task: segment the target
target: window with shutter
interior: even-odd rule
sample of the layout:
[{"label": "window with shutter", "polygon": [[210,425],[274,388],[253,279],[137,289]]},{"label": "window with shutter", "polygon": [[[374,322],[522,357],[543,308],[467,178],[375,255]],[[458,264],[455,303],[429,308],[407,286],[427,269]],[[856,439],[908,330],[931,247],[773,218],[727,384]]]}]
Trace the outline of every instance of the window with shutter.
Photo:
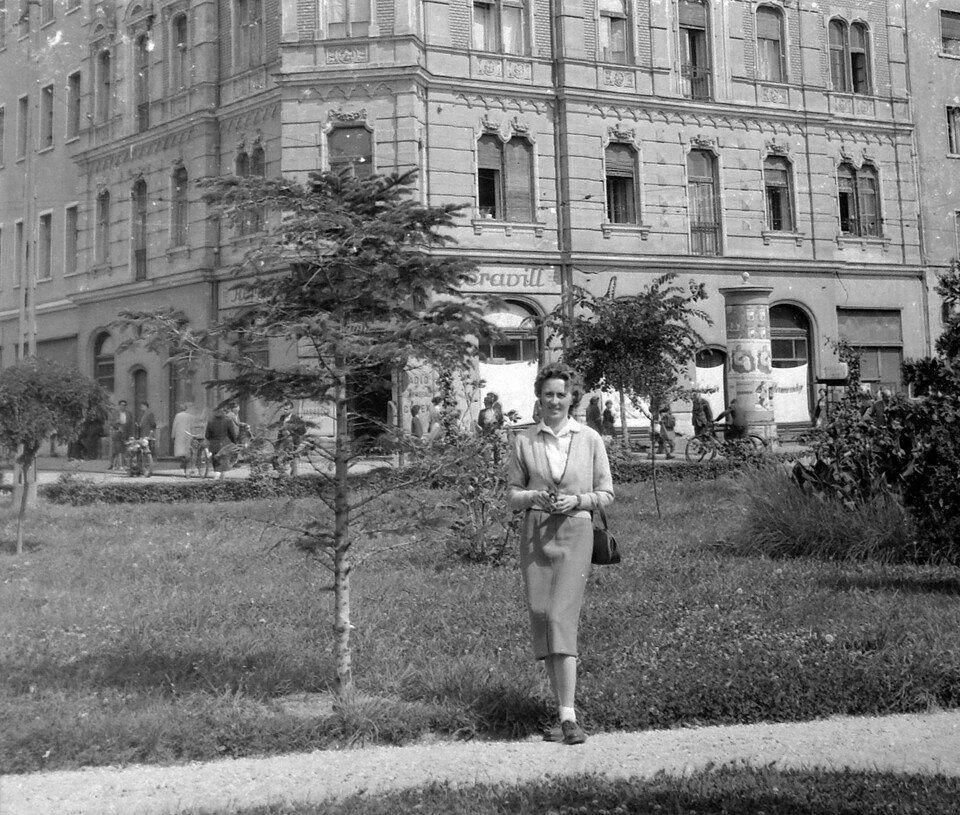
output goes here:
[{"label": "window with shutter", "polygon": [[764,181],[766,194],[767,212],[767,225],[769,229],[776,231],[793,231],[794,227],[792,208],[791,175],[791,167],[785,158],[777,156],[770,156],[764,160]]},{"label": "window with shutter", "polygon": [[505,217],[503,205],[503,143],[497,136],[485,135],[478,140],[477,150],[478,164],[477,176],[478,196],[478,208],[480,217],[485,218],[501,219]]},{"label": "window with shutter", "polygon": [[529,222],[534,221],[533,170],[533,152],[531,143],[524,138],[513,137],[505,146],[504,155],[506,216],[508,220]]},{"label": "window with shutter", "polygon": [[785,82],[785,71],[782,39],[782,17],[779,10],[769,7],[759,7],[756,15],[758,62],[758,72],[761,79],[774,82]]}]

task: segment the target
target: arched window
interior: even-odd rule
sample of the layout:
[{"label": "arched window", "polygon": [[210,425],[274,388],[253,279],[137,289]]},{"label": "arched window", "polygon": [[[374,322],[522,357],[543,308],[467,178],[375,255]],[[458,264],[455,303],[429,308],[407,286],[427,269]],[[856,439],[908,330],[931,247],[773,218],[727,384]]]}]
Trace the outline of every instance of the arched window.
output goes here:
[{"label": "arched window", "polygon": [[99,53],[97,60],[96,91],[96,100],[95,109],[97,122],[106,122],[112,116],[112,62],[111,53],[107,48]]},{"label": "arched window", "polygon": [[868,164],[859,169],[848,163],[842,163],[838,169],[838,203],[840,227],[841,234],[857,236],[879,237],[881,233],[881,216],[879,206],[879,194],[877,170]]},{"label": "arched window", "polygon": [[766,202],[767,228],[774,231],[794,231],[795,227],[793,212],[792,177],[792,167],[785,157],[778,156],[767,156],[764,161],[764,181]]},{"label": "arched window", "polygon": [[726,379],[727,357],[726,351],[718,348],[709,347],[699,350],[695,355],[695,380],[697,389],[701,391],[716,415],[723,411],[728,402],[726,390]]},{"label": "arched window", "polygon": [[691,99],[708,99],[712,98],[711,65],[709,43],[709,18],[707,5],[700,0],[679,0],[678,5],[682,91],[684,96]]},{"label": "arched window", "polygon": [[783,15],[779,9],[771,6],[759,6],[756,13],[757,67],[759,79],[774,82],[786,82],[786,67],[783,28]]},{"label": "arched window", "polygon": [[537,320],[538,315],[531,307],[520,301],[505,300],[485,310],[484,318],[500,330],[502,337],[484,343],[482,350],[487,362],[503,363],[512,362],[539,362],[542,342]]},{"label": "arched window", "polygon": [[104,190],[97,196],[96,209],[95,256],[97,264],[108,264],[110,259],[111,225],[111,209],[110,194],[108,190]]},{"label": "arched window", "polygon": [[867,27],[861,23],[854,23],[848,27],[844,20],[834,19],[829,24],[830,67],[832,87],[837,91],[865,94],[871,93],[869,34]]},{"label": "arched window", "polygon": [[133,185],[132,194],[133,214],[131,231],[134,266],[135,280],[145,280],[147,276],[147,243],[148,213],[147,184],[142,178]]},{"label": "arched window", "polygon": [[152,46],[149,36],[145,34],[138,37],[135,44],[135,99],[137,128],[139,133],[148,129],[150,125],[150,93],[149,84],[150,68],[149,63]]},{"label": "arched window", "polygon": [[189,84],[189,65],[187,15],[183,12],[173,17],[170,24],[170,83],[173,93],[187,88]]},{"label": "arched window", "polygon": [[174,172],[172,179],[171,222],[171,245],[176,246],[182,246],[188,244],[188,175],[185,167],[179,166]]},{"label": "arched window", "polygon": [[814,362],[812,356],[812,332],[810,320],[803,310],[791,304],[772,305],[769,309],[773,378],[777,386],[777,397],[775,403],[776,420],[783,422],[808,422],[812,417],[815,390],[813,386]]},{"label": "arched window", "polygon": [[688,202],[690,217],[691,243],[691,252],[696,255],[713,256],[720,254],[720,214],[716,157],[710,152],[702,150],[693,150],[688,154],[687,163]]},{"label": "arched window", "polygon": [[115,370],[114,345],[111,335],[104,331],[97,335],[94,344],[93,370],[95,382],[112,394],[115,388]]}]

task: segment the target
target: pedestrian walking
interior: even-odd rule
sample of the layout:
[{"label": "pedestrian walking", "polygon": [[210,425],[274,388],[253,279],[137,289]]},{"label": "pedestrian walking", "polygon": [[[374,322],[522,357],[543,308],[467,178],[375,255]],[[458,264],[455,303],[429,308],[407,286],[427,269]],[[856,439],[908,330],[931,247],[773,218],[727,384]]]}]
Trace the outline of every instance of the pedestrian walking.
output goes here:
[{"label": "pedestrian walking", "polygon": [[614,404],[612,400],[607,400],[602,414],[601,423],[602,436],[613,436],[615,432],[616,418],[614,411]]},{"label": "pedestrian walking", "polygon": [[660,447],[659,452],[665,454],[666,459],[673,459],[674,455],[676,434],[675,430],[676,424],[676,418],[672,412],[670,405],[668,404],[661,409],[659,416],[660,430]]},{"label": "pedestrian walking", "polygon": [[586,425],[602,436],[602,413],[600,407],[600,396],[592,396],[589,401],[585,417]]},{"label": "pedestrian walking", "polygon": [[552,364],[540,369],[533,387],[542,411],[541,422],[514,437],[508,468],[508,502],[511,509],[524,511],[521,529],[520,560],[529,615],[534,656],[544,662],[559,710],[559,726],[548,728],[543,737],[548,740],[580,745],[587,737],[577,720],[575,709],[579,618],[591,561],[593,534],[592,511],[610,504],[615,496],[605,445],[598,433],[573,419],[571,413],[583,393],[577,374],[567,365]]},{"label": "pedestrian walking", "polygon": [[713,434],[714,418],[712,408],[707,400],[702,393],[696,393],[693,398],[692,421],[695,438]]},{"label": "pedestrian walking", "polygon": [[239,439],[239,428],[237,423],[222,405],[214,410],[213,416],[207,426],[205,433],[213,463],[218,478],[222,479],[225,473],[231,469],[232,463],[233,450]]},{"label": "pedestrian walking", "polygon": [[174,417],[171,429],[173,444],[173,454],[179,461],[185,476],[189,475],[188,470],[192,451],[191,447],[192,439],[193,417],[186,404],[181,402],[178,406],[178,411]]}]

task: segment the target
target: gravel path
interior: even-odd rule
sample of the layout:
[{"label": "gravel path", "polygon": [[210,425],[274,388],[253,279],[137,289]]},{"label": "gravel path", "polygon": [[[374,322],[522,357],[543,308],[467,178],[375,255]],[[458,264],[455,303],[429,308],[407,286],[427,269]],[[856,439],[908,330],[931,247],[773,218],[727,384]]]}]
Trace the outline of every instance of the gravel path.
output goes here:
[{"label": "gravel path", "polygon": [[590,771],[614,777],[649,777],[660,771],[685,774],[711,765],[741,762],[756,766],[882,769],[908,773],[939,773],[960,777],[960,710],[919,715],[872,718],[841,718],[803,723],[721,727],[593,735],[583,747],[568,747],[532,739],[520,742],[441,742],[396,748],[383,747],[341,752],[321,751],[257,759],[241,759],[165,767],[104,768],[3,777],[0,781],[0,815],[174,815],[190,807],[235,807],[282,802],[315,802],[362,792],[374,794],[442,780],[462,785],[491,782],[513,783]]}]

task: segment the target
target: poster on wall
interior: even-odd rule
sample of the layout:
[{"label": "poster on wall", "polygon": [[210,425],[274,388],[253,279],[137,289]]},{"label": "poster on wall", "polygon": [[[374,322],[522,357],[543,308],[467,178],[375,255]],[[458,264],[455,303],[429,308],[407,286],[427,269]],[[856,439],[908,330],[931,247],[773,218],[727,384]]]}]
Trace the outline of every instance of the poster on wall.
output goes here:
[{"label": "poster on wall", "polygon": [[799,423],[811,421],[809,402],[809,365],[786,368],[774,368],[771,373],[776,389],[776,398],[774,404],[775,421],[779,423]]}]

